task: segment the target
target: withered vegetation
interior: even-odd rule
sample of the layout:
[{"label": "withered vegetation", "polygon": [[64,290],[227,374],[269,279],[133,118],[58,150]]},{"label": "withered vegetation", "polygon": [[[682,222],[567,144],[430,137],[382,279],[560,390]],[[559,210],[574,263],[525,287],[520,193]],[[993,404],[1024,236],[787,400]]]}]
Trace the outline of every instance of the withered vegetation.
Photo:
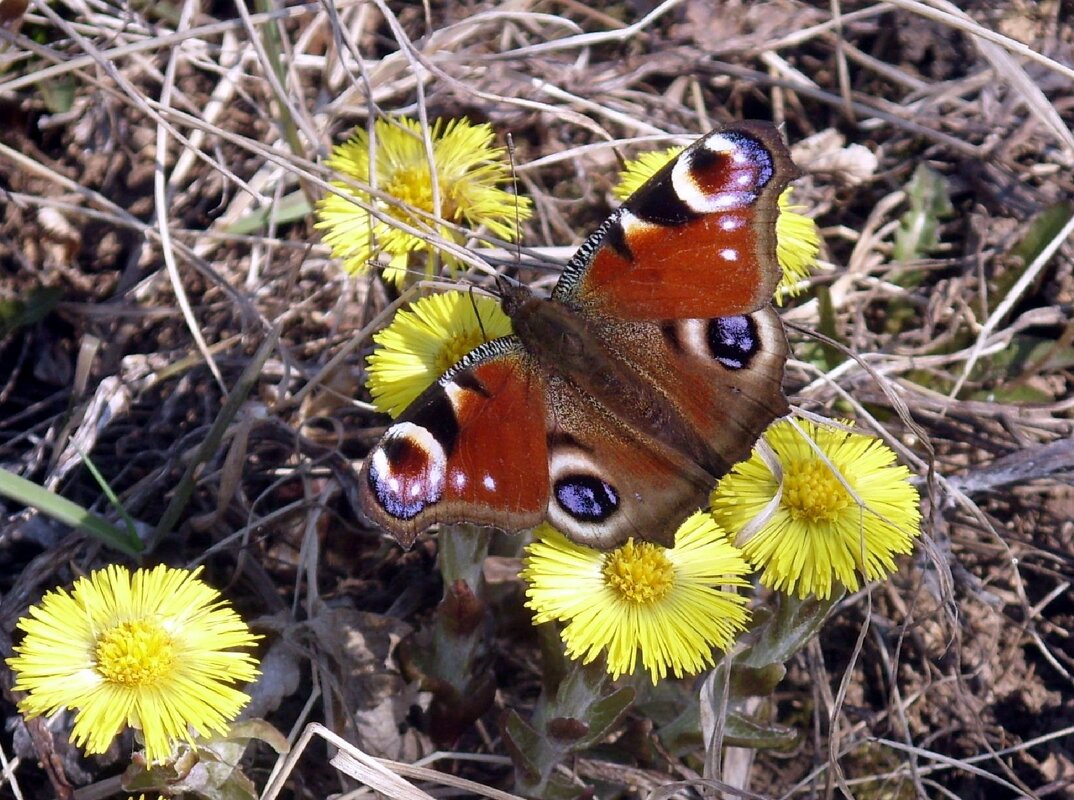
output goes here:
[{"label": "withered vegetation", "polygon": [[[206,574],[264,634],[275,681],[255,709],[284,732],[318,720],[371,753],[409,762],[434,749],[420,710],[428,702],[408,678],[408,636],[427,623],[442,594],[433,537],[404,553],[358,519],[351,505],[357,464],[387,423],[365,401],[364,358],[395,294],[374,278],[344,276],[314,233],[310,208],[331,177],[319,164],[332,145],[379,113],[471,118],[511,137],[519,190],[535,200],[520,255],[552,264],[608,213],[618,159],[748,117],[780,123],[804,173],[794,196],[822,228],[821,263],[805,292],[785,310],[794,352],[785,388],[799,410],[854,421],[886,439],[918,476],[925,501],[925,539],[893,580],[843,600],[819,639],[796,657],[768,708],[772,719],[802,733],[793,752],[757,752],[751,767],[729,758],[726,780],[768,797],[1062,797],[1074,786],[1074,487],[1074,251],[1068,241],[1074,210],[1074,8],[1068,0],[943,2],[625,2],[353,2],[295,5],[40,3],[19,14],[18,2],[0,1],[0,466],[118,521],[87,459],[156,547],[148,561],[207,566]],[[506,756],[497,725],[504,707],[526,713],[541,685],[539,648],[522,608],[512,539],[487,568],[492,633],[481,668],[492,678],[491,704],[450,746],[460,754]],[[123,556],[29,508],[0,499],[0,656],[9,655],[14,621],[43,591]],[[72,788],[116,775],[127,764],[128,739],[105,758],[80,759],[66,741],[64,723],[17,726],[9,675],[0,665],[0,751],[15,764],[0,797],[73,797]],[[633,796],[700,771],[698,756],[671,752],[651,737],[651,715],[638,710],[620,725],[610,744],[566,765],[603,796]],[[295,765],[289,796],[325,796],[347,785],[315,746]],[[436,766],[492,787],[511,788],[509,762],[462,757]],[[273,755],[256,752],[247,773],[262,786]],[[453,283],[491,285],[478,250],[474,268]],[[510,246],[491,253],[494,268],[513,270],[518,254]],[[688,680],[669,696],[689,698]]]}]

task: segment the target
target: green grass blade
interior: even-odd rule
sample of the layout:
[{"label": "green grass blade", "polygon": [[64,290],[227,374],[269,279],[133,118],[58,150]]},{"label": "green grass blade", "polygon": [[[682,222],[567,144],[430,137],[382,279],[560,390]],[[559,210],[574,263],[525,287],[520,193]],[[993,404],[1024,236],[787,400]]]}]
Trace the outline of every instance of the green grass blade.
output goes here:
[{"label": "green grass blade", "polygon": [[142,544],[133,533],[114,526],[103,518],[75,503],[52,492],[33,482],[0,468],[0,494],[20,503],[33,508],[62,523],[78,528],[99,539],[105,544],[130,556],[141,554]]}]

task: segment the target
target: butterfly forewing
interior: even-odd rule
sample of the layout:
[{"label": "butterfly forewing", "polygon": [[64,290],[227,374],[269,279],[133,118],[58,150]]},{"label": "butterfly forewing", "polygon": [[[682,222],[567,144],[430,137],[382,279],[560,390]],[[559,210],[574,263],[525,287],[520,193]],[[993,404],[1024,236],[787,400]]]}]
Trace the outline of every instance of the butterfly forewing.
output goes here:
[{"label": "butterfly forewing", "polygon": [[364,511],[408,548],[419,532],[437,522],[471,522],[516,531],[534,526],[544,518],[548,497],[548,466],[544,380],[514,336],[487,342],[475,350],[412,403],[365,460],[360,477],[360,497]]},{"label": "butterfly forewing", "polygon": [[625,319],[713,318],[752,312],[770,301],[781,274],[775,254],[775,225],[778,196],[796,173],[785,145],[771,125],[744,123],[729,129],[708,134],[673,160],[645,184],[586,241],[566,269],[552,296],[567,303]]}]

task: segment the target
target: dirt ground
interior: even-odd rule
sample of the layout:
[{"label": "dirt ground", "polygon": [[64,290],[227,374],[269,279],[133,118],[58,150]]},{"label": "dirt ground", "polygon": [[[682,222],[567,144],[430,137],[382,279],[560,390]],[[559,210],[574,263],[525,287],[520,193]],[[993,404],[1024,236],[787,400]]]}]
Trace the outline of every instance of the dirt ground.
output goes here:
[{"label": "dirt ground", "polygon": [[[434,768],[509,792],[514,784],[500,725],[506,708],[527,715],[542,683],[540,646],[521,607],[517,539],[494,540],[488,578],[487,707],[449,743],[429,738],[427,688],[406,680],[408,659],[442,596],[435,536],[404,552],[357,517],[352,504],[360,461],[388,423],[369,406],[363,370],[377,316],[398,294],[375,278],[343,274],[314,229],[310,204],[324,193],[324,155],[374,114],[467,117],[511,138],[520,189],[535,205],[521,240],[526,258],[561,259],[609,212],[618,159],[743,118],[778,122],[803,172],[794,196],[821,227],[821,261],[805,292],[782,309],[793,351],[784,388],[797,409],[872,423],[896,445],[923,490],[924,539],[891,580],[843,599],[818,638],[793,658],[765,713],[801,734],[791,750],[756,752],[741,797],[985,798],[1074,796],[1074,248],[1074,2],[852,2],[635,1],[588,6],[574,1],[157,5],[65,2],[30,5],[0,1],[0,467],[118,520],[83,456],[87,455],[144,534],[177,513],[147,564],[198,565],[265,638],[260,654],[273,681],[255,697],[255,712],[285,734],[319,721],[372,754],[411,763],[439,747],[453,751]],[[15,620],[45,591],[109,562],[135,563],[92,538],[0,495],[0,657],[10,654]],[[669,711],[697,700],[692,680],[649,693],[602,743],[564,765],[600,797],[634,797],[701,772],[702,756],[655,737]],[[106,797],[129,760],[129,737],[101,757],[84,758],[68,744],[69,719],[27,728],[16,714],[8,670],[0,665],[0,747],[13,777],[0,777],[0,798]],[[328,766],[326,746],[316,742],[295,765],[283,797],[325,797],[355,785]],[[222,437],[213,427],[271,329],[280,333]],[[247,754],[245,773],[262,788],[276,755],[262,745]],[[474,270],[451,283],[492,283]],[[516,253],[505,250],[495,264],[512,271]],[[820,345],[815,332],[834,338],[843,351]],[[449,790],[414,779],[435,795]]]}]

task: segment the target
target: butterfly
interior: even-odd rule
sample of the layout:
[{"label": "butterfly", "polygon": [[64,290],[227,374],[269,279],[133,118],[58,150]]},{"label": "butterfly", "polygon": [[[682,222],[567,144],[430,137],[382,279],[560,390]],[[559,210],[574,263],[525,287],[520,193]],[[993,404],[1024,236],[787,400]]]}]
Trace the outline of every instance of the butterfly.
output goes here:
[{"label": "butterfly", "polygon": [[789,412],[781,386],[788,347],[782,323],[770,303],[781,273],[776,257],[777,198],[797,171],[778,132],[769,123],[745,122],[706,134],[647,181],[587,238],[565,267],[550,297],[539,297],[523,286],[499,281],[500,303],[512,322],[514,334],[479,344],[411,403],[365,459],[359,478],[359,501],[365,514],[409,548],[419,533],[436,523],[470,522],[516,533],[546,520],[576,543],[603,549],[614,548],[632,537],[672,547],[676,529],[689,514],[704,506],[717,478],[746,456],[769,422]]}]

